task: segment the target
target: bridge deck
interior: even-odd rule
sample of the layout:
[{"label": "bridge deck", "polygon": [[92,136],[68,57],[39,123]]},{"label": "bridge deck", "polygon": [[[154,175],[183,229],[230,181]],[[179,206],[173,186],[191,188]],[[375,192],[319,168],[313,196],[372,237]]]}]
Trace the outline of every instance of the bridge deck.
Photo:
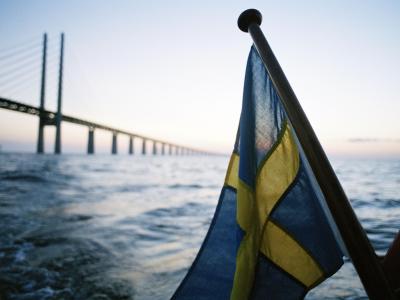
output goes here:
[{"label": "bridge deck", "polygon": [[[198,150],[179,145],[169,142],[145,136],[135,133],[111,127],[101,124],[62,114],[62,121],[68,122],[85,126],[90,127],[96,129],[100,129],[120,134],[122,134],[146,140],[149,140],[157,143],[169,145],[176,147],[184,148],[189,150],[199,151]],[[38,107],[22,103],[8,99],[0,97],[0,108],[38,116],[42,115],[46,119],[51,123],[55,119],[56,113],[51,111],[46,110],[42,110]]]}]

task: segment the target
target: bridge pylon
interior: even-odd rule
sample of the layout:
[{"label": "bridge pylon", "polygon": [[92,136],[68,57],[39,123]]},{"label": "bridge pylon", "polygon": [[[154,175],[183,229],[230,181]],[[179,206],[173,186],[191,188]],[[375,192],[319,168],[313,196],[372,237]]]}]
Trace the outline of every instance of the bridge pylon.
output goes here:
[{"label": "bridge pylon", "polygon": [[46,73],[47,55],[47,35],[48,34],[44,33],[43,38],[42,62],[41,79],[40,94],[39,119],[38,137],[37,144],[37,153],[44,153],[44,127],[48,125],[52,125],[56,126],[56,132],[54,152],[57,154],[61,154],[61,129],[62,113],[61,111],[62,97],[63,64],[64,48],[64,33],[61,34],[60,56],[59,69],[58,87],[57,104],[57,111],[54,118],[46,113],[45,106]]},{"label": "bridge pylon", "polygon": [[57,112],[55,120],[56,131],[55,144],[55,154],[60,154],[61,152],[61,127],[62,115],[61,111],[62,101],[62,92],[63,72],[63,68],[64,46],[64,33],[62,33],[61,36],[60,56],[59,69],[58,87],[57,108]]},{"label": "bridge pylon", "polygon": [[43,39],[42,62],[41,82],[40,93],[40,101],[39,124],[38,132],[37,149],[37,153],[44,153],[44,134],[45,118],[43,113],[45,102],[45,93],[46,75],[46,71],[47,49],[47,33],[43,33]]}]

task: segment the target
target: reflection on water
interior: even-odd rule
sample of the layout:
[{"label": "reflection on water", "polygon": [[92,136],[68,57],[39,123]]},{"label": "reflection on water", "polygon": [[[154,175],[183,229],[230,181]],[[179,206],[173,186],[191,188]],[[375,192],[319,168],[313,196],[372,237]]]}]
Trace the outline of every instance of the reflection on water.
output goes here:
[{"label": "reflection on water", "polygon": [[[182,278],[197,252],[210,223],[224,178],[228,157],[138,157],[102,155],[88,156],[83,155],[41,156],[25,154],[0,154],[0,292],[0,298],[13,299],[168,299]],[[397,191],[400,181],[400,161],[388,161],[338,160],[333,162],[338,174],[359,216],[378,252],[383,254],[400,226],[400,200]],[[356,299],[366,296],[350,263],[346,263],[338,273],[308,295],[308,299],[332,298]]]}]

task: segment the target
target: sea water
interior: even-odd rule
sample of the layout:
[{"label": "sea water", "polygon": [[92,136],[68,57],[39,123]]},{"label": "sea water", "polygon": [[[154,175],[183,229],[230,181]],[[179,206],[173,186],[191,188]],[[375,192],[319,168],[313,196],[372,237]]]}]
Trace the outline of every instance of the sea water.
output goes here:
[{"label": "sea water", "polygon": [[[2,153],[0,157],[0,299],[25,299],[169,299],[190,266],[202,242],[210,224],[224,179],[229,157],[174,156],[80,155],[58,155],[10,154]],[[400,227],[400,160],[335,159],[332,163],[355,210],[378,254],[384,254]],[[340,271],[308,294],[306,299],[355,299],[366,298],[361,284],[350,262],[346,261]]]}]

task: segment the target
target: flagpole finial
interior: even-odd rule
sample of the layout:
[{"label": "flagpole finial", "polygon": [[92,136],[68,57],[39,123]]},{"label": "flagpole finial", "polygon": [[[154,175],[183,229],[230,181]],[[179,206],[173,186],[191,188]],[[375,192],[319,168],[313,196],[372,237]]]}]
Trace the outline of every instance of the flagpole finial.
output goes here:
[{"label": "flagpole finial", "polygon": [[262,16],[260,12],[258,10],[254,9],[248,9],[241,13],[238,19],[238,28],[244,32],[248,32],[248,29],[251,24],[255,23],[259,25],[261,25],[262,21]]}]

